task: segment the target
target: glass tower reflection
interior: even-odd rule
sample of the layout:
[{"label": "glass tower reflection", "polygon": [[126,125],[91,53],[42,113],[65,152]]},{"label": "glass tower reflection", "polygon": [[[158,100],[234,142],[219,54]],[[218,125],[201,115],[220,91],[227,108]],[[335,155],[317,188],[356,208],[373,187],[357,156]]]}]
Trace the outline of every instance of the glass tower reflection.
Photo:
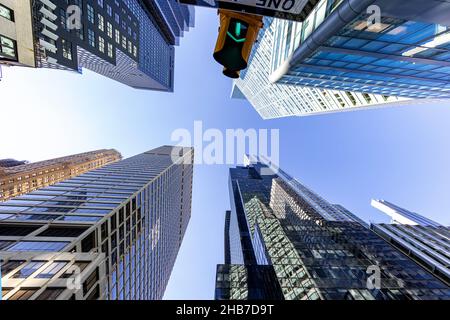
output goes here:
[{"label": "glass tower reflection", "polygon": [[[450,288],[401,252],[389,244],[342,206],[332,205],[296,180],[293,184],[293,179],[281,170],[270,175],[262,175],[260,170],[269,167],[260,162],[245,167],[230,169],[231,210],[226,228],[229,232],[226,256],[231,257],[229,263],[217,266],[216,299],[275,299],[298,300],[340,300],[349,299],[366,300],[417,299],[450,299]],[[379,283],[373,280],[371,270],[379,270]]]}]

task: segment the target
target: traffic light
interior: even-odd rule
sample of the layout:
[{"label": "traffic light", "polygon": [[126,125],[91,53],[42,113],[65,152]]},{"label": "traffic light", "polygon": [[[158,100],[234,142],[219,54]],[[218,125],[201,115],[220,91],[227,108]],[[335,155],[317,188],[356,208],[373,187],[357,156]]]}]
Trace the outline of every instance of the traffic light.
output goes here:
[{"label": "traffic light", "polygon": [[243,14],[231,11],[219,9],[220,23],[219,34],[214,54],[214,57],[217,62],[224,66],[224,75],[233,78],[239,78],[239,71],[247,68],[248,60],[254,43],[255,43],[259,31],[263,25],[261,16],[249,14]]},{"label": "traffic light", "polygon": [[240,74],[240,71],[234,71],[224,68],[223,73],[225,76],[235,79],[239,78]]}]

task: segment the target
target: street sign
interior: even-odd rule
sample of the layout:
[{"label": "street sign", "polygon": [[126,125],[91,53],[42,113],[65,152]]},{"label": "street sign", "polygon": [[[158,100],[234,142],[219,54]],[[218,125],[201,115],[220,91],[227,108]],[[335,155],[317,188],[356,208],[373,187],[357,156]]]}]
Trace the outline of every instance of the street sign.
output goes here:
[{"label": "street sign", "polygon": [[212,8],[218,8],[241,12],[273,17],[296,21],[304,21],[305,19],[320,0],[180,0],[181,3]]}]

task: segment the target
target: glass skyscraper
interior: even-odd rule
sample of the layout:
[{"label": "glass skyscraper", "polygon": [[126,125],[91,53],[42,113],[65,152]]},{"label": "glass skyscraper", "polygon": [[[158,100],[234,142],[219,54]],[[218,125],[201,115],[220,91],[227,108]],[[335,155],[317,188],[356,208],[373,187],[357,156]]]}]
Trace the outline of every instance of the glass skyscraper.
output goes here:
[{"label": "glass skyscraper", "polygon": [[407,6],[403,0],[320,0],[304,22],[299,23],[279,20],[275,22],[275,36],[277,40],[275,57],[272,61],[270,80],[277,83],[296,84],[318,88],[344,90],[410,98],[450,98],[450,43],[449,22],[450,2],[437,0],[423,1],[419,0],[409,1]]},{"label": "glass skyscraper", "polygon": [[374,208],[378,209],[384,213],[391,217],[391,224],[417,225],[438,227],[442,225],[417,213],[407,210],[385,200],[372,200],[371,204]]},{"label": "glass skyscraper", "polygon": [[250,56],[248,69],[241,71],[241,78],[234,81],[232,98],[243,98],[248,100],[263,119],[268,119],[292,116],[299,116],[314,115],[333,112],[347,111],[398,104],[407,104],[406,100],[390,96],[367,93],[361,93],[339,90],[308,87],[304,86],[300,83],[291,84],[271,83],[270,79],[272,62],[276,57],[278,48],[284,40],[283,35],[276,35],[277,27],[277,19],[265,17],[264,26],[260,32],[258,41],[255,45]]},{"label": "glass skyscraper", "polygon": [[156,1],[150,0],[26,0],[22,1],[0,0],[0,7],[5,14],[0,15],[0,35],[2,42],[0,49],[0,64],[40,67],[81,72],[84,67],[109,78],[139,89],[173,91],[175,45],[177,45],[184,32],[194,25],[194,9],[173,0]]},{"label": "glass skyscraper", "polygon": [[450,286],[450,229],[417,213],[404,209],[385,200],[373,200],[372,205],[388,215],[392,218],[391,224],[372,224],[371,227],[374,231],[393,245],[419,263],[445,282]]},{"label": "glass skyscraper", "polygon": [[[246,166],[230,169],[230,189],[231,209],[226,218],[225,257],[226,263],[217,267],[216,292],[216,299],[233,299],[340,300],[347,299],[368,300],[415,299],[450,299],[450,287],[379,236],[343,207],[331,204],[281,170],[260,162],[254,162]],[[272,174],[267,174],[267,168],[272,168]]]},{"label": "glass skyscraper", "polygon": [[2,297],[6,300],[91,299],[131,300],[136,299],[161,299],[163,295],[180,246],[190,218],[191,210],[193,167],[193,149],[164,146],[106,166],[56,184],[10,200],[0,205],[0,248]]}]

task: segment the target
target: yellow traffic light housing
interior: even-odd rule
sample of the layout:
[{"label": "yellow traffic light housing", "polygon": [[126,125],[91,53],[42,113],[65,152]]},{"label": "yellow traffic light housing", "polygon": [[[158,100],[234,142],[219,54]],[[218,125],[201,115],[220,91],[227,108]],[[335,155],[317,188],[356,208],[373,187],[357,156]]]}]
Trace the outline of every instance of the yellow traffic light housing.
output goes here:
[{"label": "yellow traffic light housing", "polygon": [[239,77],[239,71],[247,68],[248,64],[248,60],[253,46],[257,38],[259,31],[263,26],[262,17],[257,15],[236,13],[236,12],[221,9],[219,10],[220,20],[220,25],[219,34],[214,54],[214,57],[217,62],[224,66],[224,75],[233,78]]}]

